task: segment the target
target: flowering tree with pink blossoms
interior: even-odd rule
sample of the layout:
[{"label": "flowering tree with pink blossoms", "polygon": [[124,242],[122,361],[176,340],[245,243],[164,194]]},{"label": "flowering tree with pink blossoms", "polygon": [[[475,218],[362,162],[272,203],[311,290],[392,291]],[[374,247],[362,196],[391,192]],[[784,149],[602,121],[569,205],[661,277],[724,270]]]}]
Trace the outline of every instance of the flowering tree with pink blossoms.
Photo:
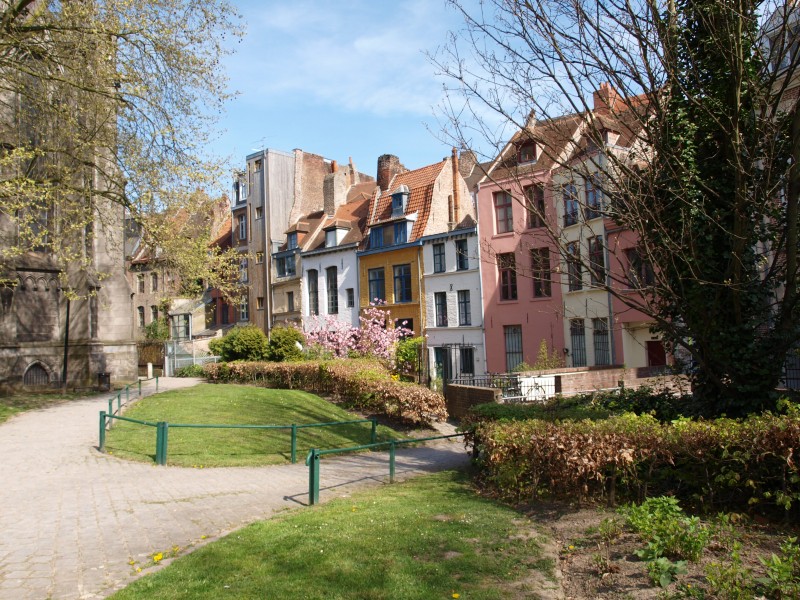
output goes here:
[{"label": "flowering tree with pink blossoms", "polygon": [[306,333],[307,344],[312,347],[316,346],[338,358],[355,356],[362,357],[375,357],[390,362],[393,358],[397,342],[414,333],[404,326],[394,328],[389,325],[391,313],[382,307],[380,303],[374,303],[364,310],[360,319],[360,327],[352,327],[330,315],[324,319],[319,319]]}]

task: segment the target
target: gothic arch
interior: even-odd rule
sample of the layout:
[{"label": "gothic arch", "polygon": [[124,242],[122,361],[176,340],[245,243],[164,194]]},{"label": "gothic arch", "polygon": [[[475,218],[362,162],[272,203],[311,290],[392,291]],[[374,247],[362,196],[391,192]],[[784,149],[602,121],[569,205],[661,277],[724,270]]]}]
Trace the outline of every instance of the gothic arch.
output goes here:
[{"label": "gothic arch", "polygon": [[50,371],[41,361],[35,361],[27,367],[23,376],[23,385],[26,387],[42,387],[50,385]]}]

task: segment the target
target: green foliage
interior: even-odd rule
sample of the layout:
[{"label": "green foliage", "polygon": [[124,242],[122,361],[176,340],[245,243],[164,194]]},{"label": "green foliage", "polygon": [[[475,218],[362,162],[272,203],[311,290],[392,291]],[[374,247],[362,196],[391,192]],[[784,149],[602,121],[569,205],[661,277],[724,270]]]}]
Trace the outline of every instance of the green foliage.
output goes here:
[{"label": "green foliage", "polygon": [[210,340],[209,345],[209,350],[226,362],[240,360],[254,361],[263,360],[266,356],[268,340],[263,331],[255,325],[235,326],[223,337]]},{"label": "green foliage", "polygon": [[729,555],[730,559],[724,562],[714,561],[710,562],[705,568],[706,579],[715,596],[729,600],[752,600],[754,596],[754,585],[752,571],[744,566],[741,556],[742,544],[737,541],[733,545]]},{"label": "green foliage", "polygon": [[682,560],[676,561],[672,561],[665,557],[661,556],[647,561],[646,567],[651,580],[655,584],[663,588],[667,587],[676,580],[677,576],[687,572],[686,565],[686,561]]},{"label": "green foliage", "polygon": [[213,382],[229,382],[252,383],[269,387],[289,389],[301,389],[312,392],[332,395],[347,406],[363,411],[383,414],[413,424],[425,424],[446,419],[447,415],[443,396],[417,384],[401,382],[380,361],[360,359],[340,359],[333,361],[312,361],[269,363],[264,362],[207,364],[204,368],[207,378]]},{"label": "green foliage", "polygon": [[545,370],[561,368],[565,366],[564,356],[554,348],[551,353],[548,348],[548,345],[545,339],[542,339],[538,350],[536,362],[534,364],[531,370]]},{"label": "green foliage", "polygon": [[[291,326],[279,326],[272,329],[264,358],[267,360],[276,362],[301,360],[303,357],[303,351],[302,346],[305,342],[305,338],[300,330]],[[259,356],[247,360],[260,360]]]},{"label": "green foliage", "polygon": [[406,337],[398,342],[395,352],[395,367],[398,373],[410,374],[415,372],[420,353],[425,341],[424,337]]},{"label": "green foliage", "polygon": [[797,543],[797,537],[793,537],[786,540],[781,546],[781,556],[771,555],[769,559],[760,559],[766,570],[766,576],[757,580],[763,587],[767,596],[771,598],[800,598],[800,547]]},{"label": "green foliage", "polygon": [[169,326],[166,318],[159,318],[146,325],[144,329],[145,340],[150,341],[165,341],[169,339],[170,335]]},{"label": "green foliage", "polygon": [[673,559],[685,559],[694,562],[698,561],[711,536],[710,530],[696,517],[687,517],[674,497],[661,497],[647,498],[640,506],[631,505],[623,509],[628,524],[641,535],[647,543],[647,548],[639,557],[653,560],[663,556]]},{"label": "green foliage", "polygon": [[205,375],[202,365],[198,364],[193,364],[177,369],[175,373],[175,377],[204,377]]}]

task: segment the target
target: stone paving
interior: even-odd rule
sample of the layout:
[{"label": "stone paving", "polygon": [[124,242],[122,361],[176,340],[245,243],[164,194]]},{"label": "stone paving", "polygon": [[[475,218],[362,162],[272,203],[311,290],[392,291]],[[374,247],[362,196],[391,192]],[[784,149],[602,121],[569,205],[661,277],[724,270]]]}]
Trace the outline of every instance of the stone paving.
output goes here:
[{"label": "stone paving", "polygon": [[[107,394],[18,415],[0,426],[0,600],[84,599],[105,597],[139,577],[135,567],[142,567],[142,574],[155,570],[150,557],[157,552],[169,553],[176,545],[180,555],[235,529],[285,509],[306,506],[308,499],[308,468],[302,464],[266,467],[193,469],[128,462],[97,452],[98,411],[107,409]],[[388,480],[388,452],[324,458],[321,464],[321,502],[369,485],[378,485]],[[428,471],[461,467],[469,461],[460,438],[397,451],[396,474],[397,479]],[[196,384],[194,379],[161,378],[160,391]],[[144,396],[155,392],[153,381],[142,386]]]}]

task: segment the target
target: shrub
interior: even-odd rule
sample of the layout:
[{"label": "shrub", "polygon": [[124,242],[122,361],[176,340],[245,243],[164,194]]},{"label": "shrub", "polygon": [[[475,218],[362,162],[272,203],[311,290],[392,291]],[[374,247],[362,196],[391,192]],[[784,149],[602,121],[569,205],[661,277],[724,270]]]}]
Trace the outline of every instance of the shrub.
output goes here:
[{"label": "shrub", "polygon": [[275,388],[302,389],[310,392],[330,394],[347,405],[364,411],[385,414],[394,418],[414,424],[424,424],[447,418],[443,396],[421,386],[394,380],[387,368],[376,360],[359,360],[311,361],[272,363],[263,362],[207,364],[204,368],[207,378],[213,382],[251,383]]},{"label": "shrub", "polygon": [[276,362],[301,360],[303,357],[303,345],[305,339],[301,331],[294,327],[290,326],[279,326],[272,329],[267,347],[265,358],[270,361]]},{"label": "shrub", "polygon": [[202,365],[197,364],[193,364],[177,369],[175,373],[175,377],[204,377],[205,373]]},{"label": "shrub", "polygon": [[265,359],[268,340],[263,331],[255,325],[233,327],[224,337],[212,339],[209,343],[209,348],[211,352],[221,357],[222,360],[228,362],[238,360],[256,361]]},{"label": "shrub", "polygon": [[144,329],[144,336],[146,341],[165,341],[169,339],[170,335],[169,326],[166,318],[159,318],[146,325]]},{"label": "shrub", "polygon": [[668,424],[660,423],[653,416],[628,413],[601,421],[485,420],[467,421],[467,442],[473,444],[478,460],[480,484],[509,500],[543,495],[614,501],[617,496],[634,500],[654,495],[672,495],[695,508],[716,512],[722,509],[769,512],[796,515],[800,499],[800,417],[797,413],[755,416],[744,420],[718,419],[713,421],[680,419]]},{"label": "shrub", "polygon": [[397,344],[395,355],[395,368],[398,373],[412,373],[416,372],[417,363],[421,349],[424,345],[425,339],[421,337],[406,337],[400,340]]}]

